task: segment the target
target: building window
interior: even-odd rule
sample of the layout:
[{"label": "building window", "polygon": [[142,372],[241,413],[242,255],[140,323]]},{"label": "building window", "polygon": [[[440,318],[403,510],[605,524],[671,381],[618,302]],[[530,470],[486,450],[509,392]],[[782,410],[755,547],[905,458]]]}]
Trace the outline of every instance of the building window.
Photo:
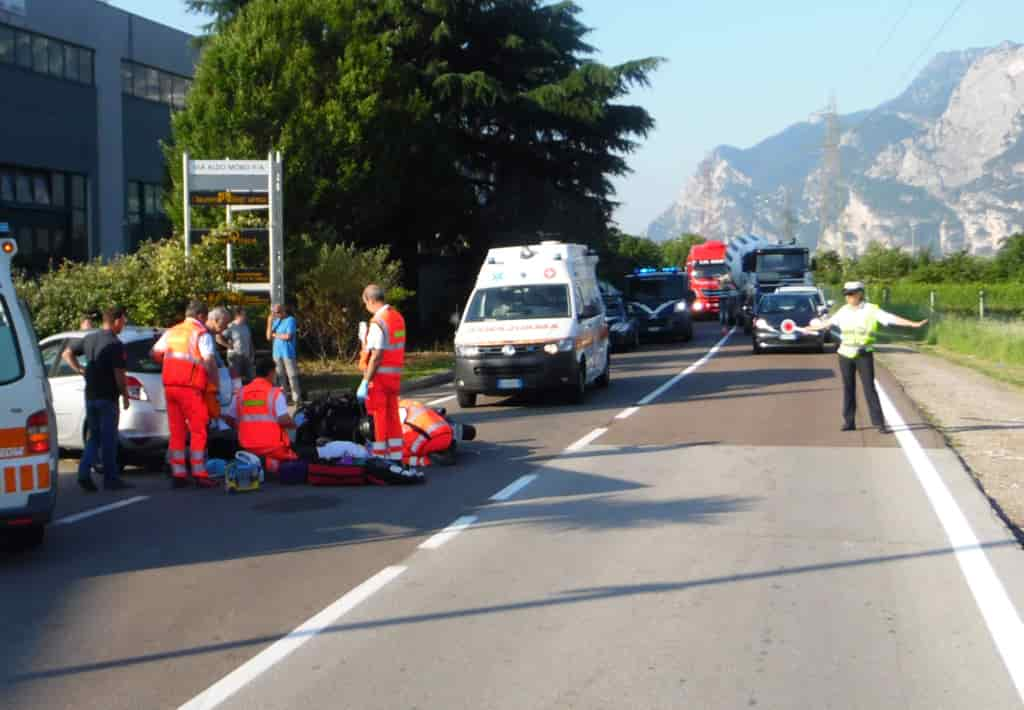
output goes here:
[{"label": "building window", "polygon": [[127,60],[121,60],[122,93],[139,98],[159,102],[179,110],[184,108],[186,95],[191,85],[191,79]]},{"label": "building window", "polygon": [[92,50],[7,25],[0,24],[0,64],[13,64],[39,73],[89,85],[93,84],[93,71],[94,55]]},{"label": "building window", "polygon": [[8,222],[19,241],[18,265],[32,272],[42,271],[68,259],[85,260],[89,258],[88,203],[88,184],[85,175],[0,165],[0,222]]},{"label": "building window", "polygon": [[129,247],[133,249],[144,241],[166,237],[170,233],[171,227],[163,206],[163,185],[130,181],[126,184],[126,220],[128,225]]}]

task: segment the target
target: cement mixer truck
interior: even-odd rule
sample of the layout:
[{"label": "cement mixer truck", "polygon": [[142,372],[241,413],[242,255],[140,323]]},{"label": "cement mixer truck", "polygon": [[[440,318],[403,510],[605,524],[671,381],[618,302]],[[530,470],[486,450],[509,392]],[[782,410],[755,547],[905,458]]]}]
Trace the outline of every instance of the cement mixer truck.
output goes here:
[{"label": "cement mixer truck", "polygon": [[781,244],[756,235],[744,235],[730,240],[726,252],[726,261],[740,301],[740,307],[736,312],[746,334],[751,334],[754,310],[761,296],[784,286],[813,284],[810,268],[809,250],[794,243]]}]

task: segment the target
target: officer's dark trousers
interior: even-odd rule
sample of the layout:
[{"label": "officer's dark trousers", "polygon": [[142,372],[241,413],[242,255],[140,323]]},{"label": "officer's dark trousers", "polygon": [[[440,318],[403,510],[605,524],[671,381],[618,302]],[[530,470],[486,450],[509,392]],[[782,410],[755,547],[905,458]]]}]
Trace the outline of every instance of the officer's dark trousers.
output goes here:
[{"label": "officer's dark trousers", "polygon": [[872,425],[877,427],[884,425],[884,418],[875,385],[875,377],[873,353],[868,352],[855,358],[848,358],[840,355],[838,359],[844,387],[843,410],[843,418],[846,425],[851,426],[855,425],[856,403],[856,377],[860,377],[863,391],[869,410]]}]

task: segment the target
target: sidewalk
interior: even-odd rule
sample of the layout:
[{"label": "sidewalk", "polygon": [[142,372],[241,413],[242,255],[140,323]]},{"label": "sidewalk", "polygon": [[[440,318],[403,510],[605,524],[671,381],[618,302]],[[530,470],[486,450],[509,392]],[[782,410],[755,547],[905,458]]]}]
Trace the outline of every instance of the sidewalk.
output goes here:
[{"label": "sidewalk", "polygon": [[995,380],[966,367],[903,347],[887,346],[879,349],[879,361],[891,372],[922,411],[960,455],[987,495],[1013,526],[1019,538],[1024,530],[1024,390]]}]

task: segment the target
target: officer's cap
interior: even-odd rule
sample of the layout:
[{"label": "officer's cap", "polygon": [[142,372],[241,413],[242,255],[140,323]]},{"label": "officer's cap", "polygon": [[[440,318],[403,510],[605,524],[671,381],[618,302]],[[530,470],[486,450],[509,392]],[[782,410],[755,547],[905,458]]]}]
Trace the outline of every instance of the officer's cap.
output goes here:
[{"label": "officer's cap", "polygon": [[865,286],[863,282],[859,281],[849,281],[844,284],[843,289],[843,294],[846,295],[865,291]]}]

